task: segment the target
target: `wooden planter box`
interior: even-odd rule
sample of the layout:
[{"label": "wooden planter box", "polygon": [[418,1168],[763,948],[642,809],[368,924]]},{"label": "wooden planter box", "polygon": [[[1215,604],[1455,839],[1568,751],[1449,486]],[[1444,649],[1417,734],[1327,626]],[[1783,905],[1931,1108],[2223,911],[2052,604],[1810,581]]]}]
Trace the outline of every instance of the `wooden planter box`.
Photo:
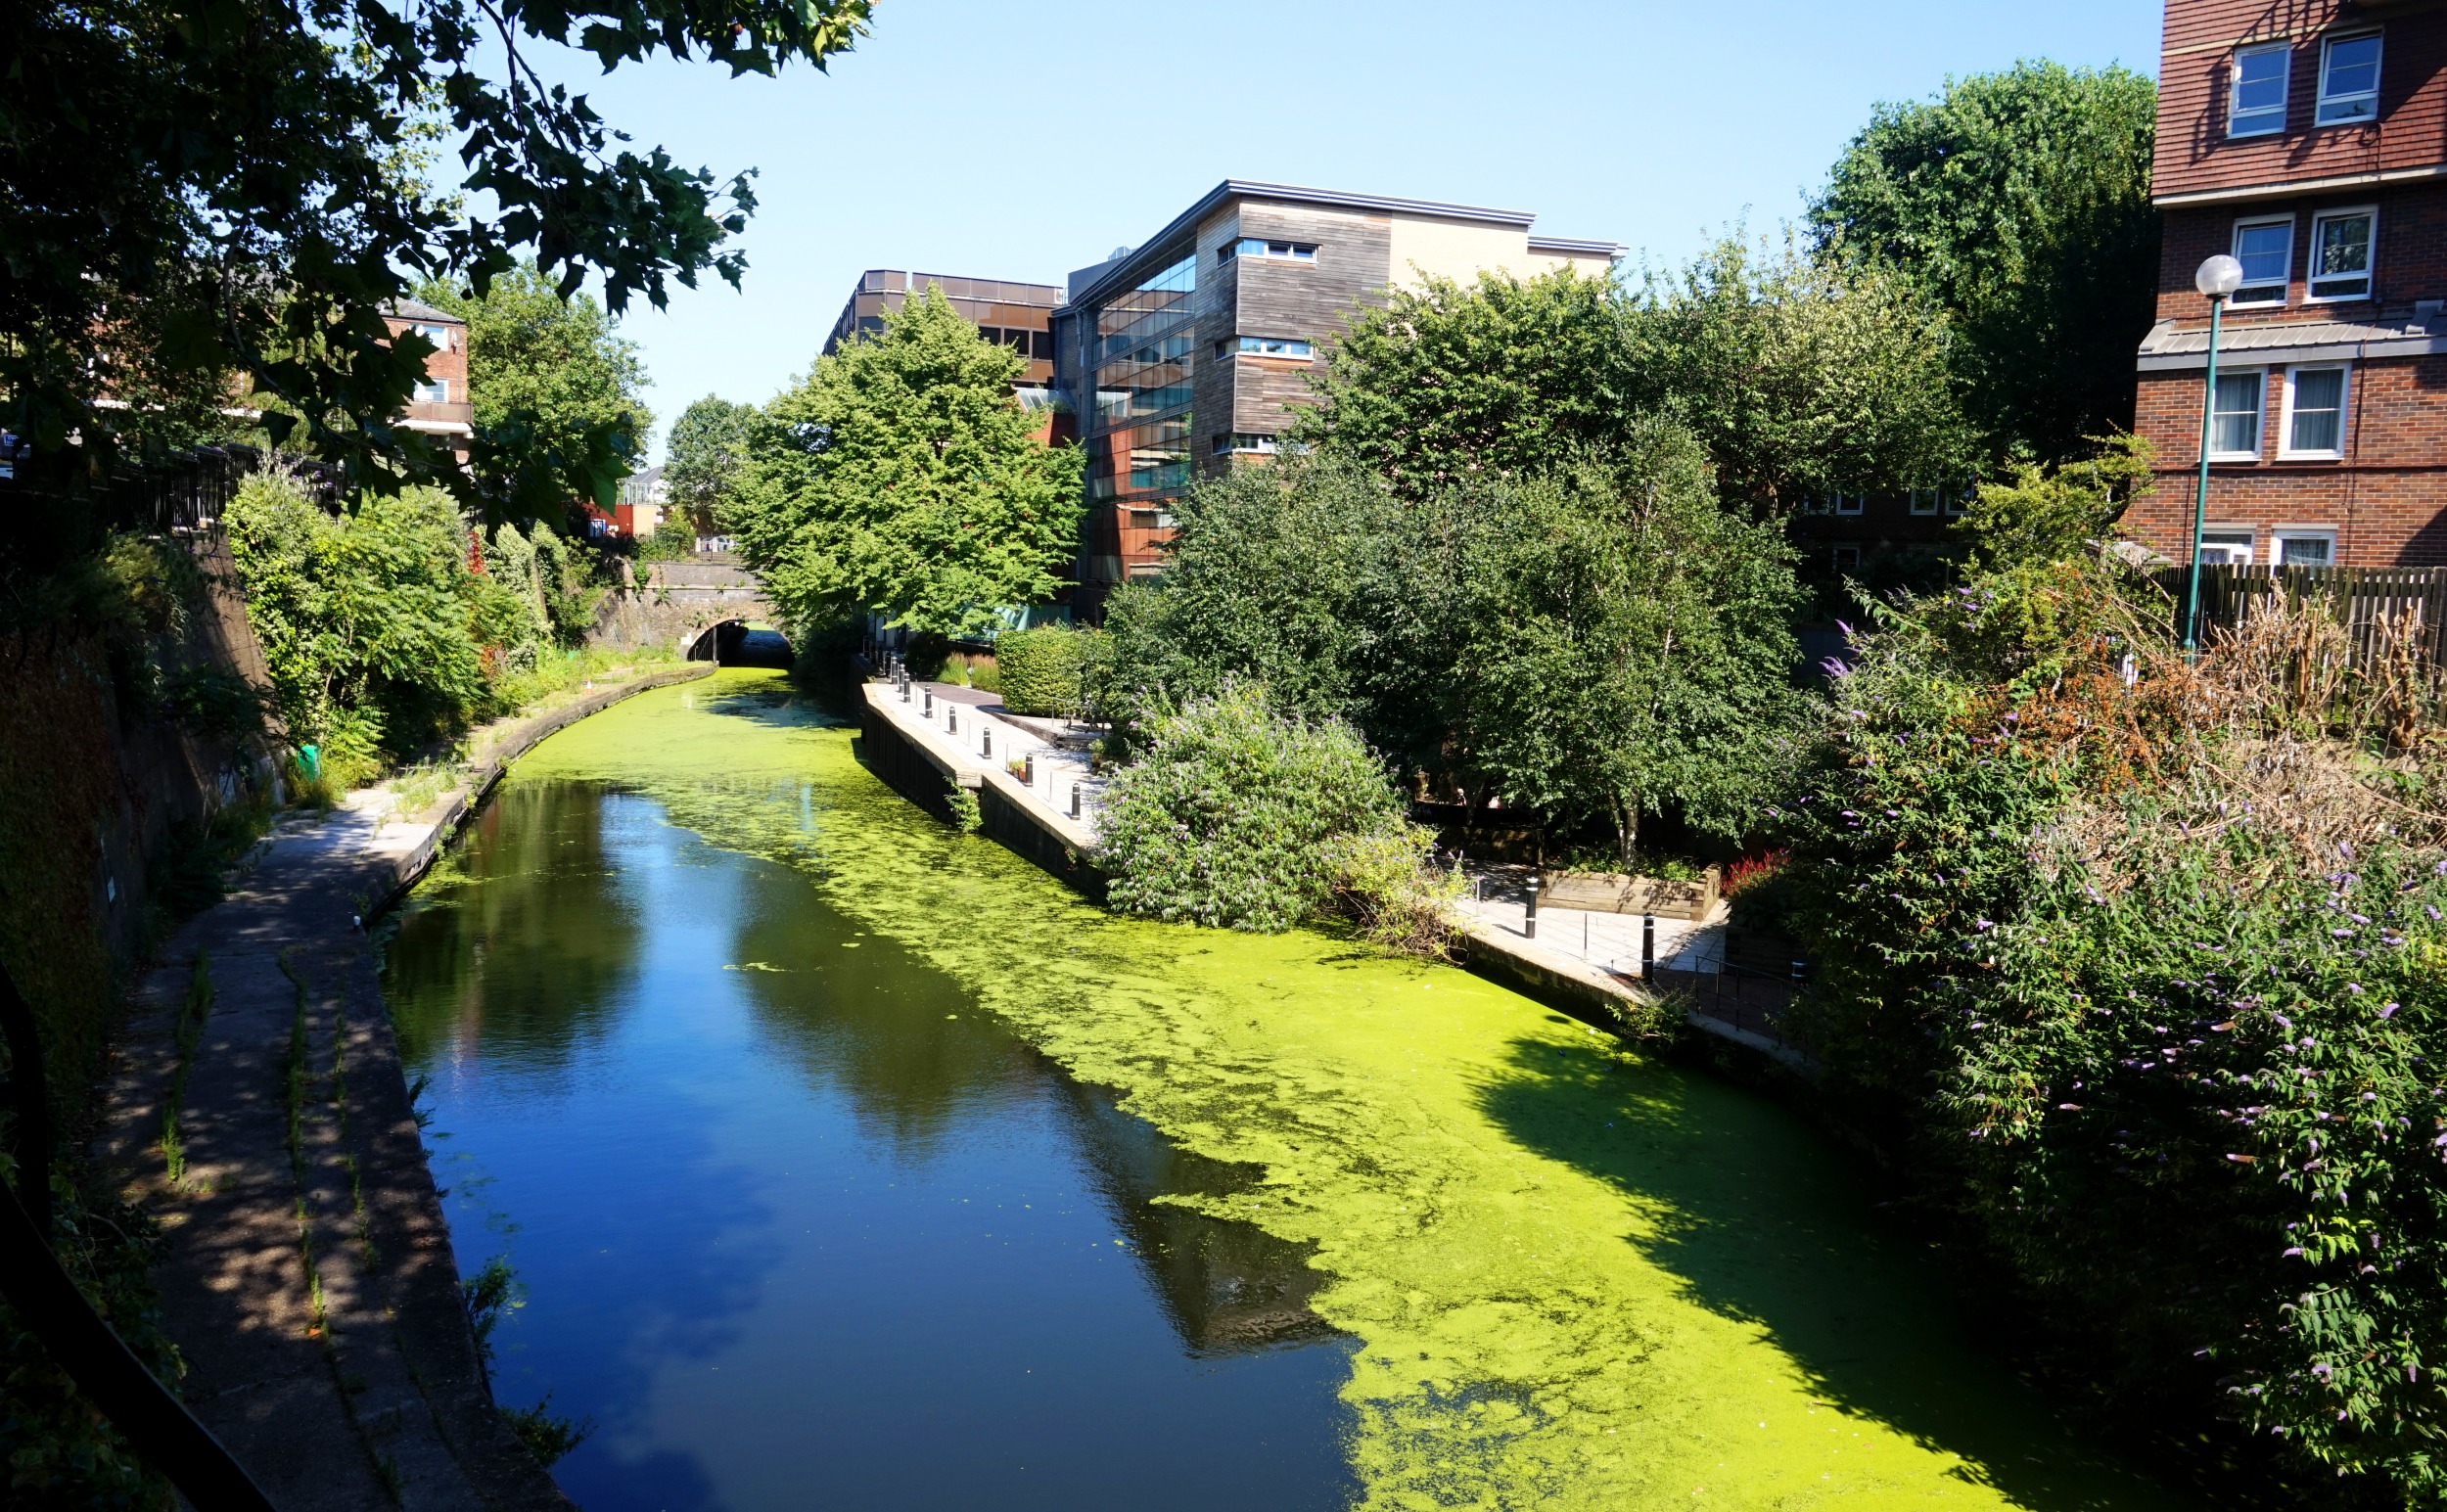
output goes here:
[{"label": "wooden planter box", "polygon": [[1697,882],[1682,882],[1616,874],[1551,872],[1545,875],[1540,895],[1541,906],[1624,914],[1653,913],[1660,917],[1693,920],[1704,919],[1719,900],[1722,879],[1721,869],[1711,865]]}]

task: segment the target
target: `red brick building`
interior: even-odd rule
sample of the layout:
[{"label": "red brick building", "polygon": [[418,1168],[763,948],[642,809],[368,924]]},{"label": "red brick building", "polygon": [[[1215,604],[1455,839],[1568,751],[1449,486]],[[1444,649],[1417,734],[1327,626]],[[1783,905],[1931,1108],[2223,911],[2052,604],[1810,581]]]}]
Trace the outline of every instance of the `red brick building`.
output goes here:
[{"label": "red brick building", "polygon": [[2447,0],[2167,0],[2152,194],[2165,218],[2157,323],[2138,353],[2137,428],[2155,447],[2160,485],[2127,517],[2134,534],[2170,560],[2188,560],[2199,451],[2210,307],[2193,282],[2202,260],[2226,252],[2243,264],[2244,283],[2227,304],[2212,426],[2204,560],[2425,567],[2447,560]]},{"label": "red brick building", "polygon": [[383,311],[393,338],[414,331],[423,336],[437,350],[426,361],[426,376],[413,394],[402,426],[430,434],[465,461],[473,433],[473,409],[468,378],[468,328],[465,319],[418,301],[401,299],[388,303]]}]

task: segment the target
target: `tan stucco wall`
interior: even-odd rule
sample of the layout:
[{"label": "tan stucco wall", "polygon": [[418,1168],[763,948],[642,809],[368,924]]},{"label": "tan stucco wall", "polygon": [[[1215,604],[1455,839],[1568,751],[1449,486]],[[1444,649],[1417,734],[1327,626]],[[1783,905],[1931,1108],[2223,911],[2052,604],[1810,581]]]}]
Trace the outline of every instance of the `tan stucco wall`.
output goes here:
[{"label": "tan stucco wall", "polygon": [[1543,259],[1533,259],[1528,252],[1525,227],[1397,214],[1390,219],[1389,284],[1398,290],[1423,287],[1423,275],[1442,277],[1468,285],[1483,271],[1506,271],[1522,278],[1544,270]]}]

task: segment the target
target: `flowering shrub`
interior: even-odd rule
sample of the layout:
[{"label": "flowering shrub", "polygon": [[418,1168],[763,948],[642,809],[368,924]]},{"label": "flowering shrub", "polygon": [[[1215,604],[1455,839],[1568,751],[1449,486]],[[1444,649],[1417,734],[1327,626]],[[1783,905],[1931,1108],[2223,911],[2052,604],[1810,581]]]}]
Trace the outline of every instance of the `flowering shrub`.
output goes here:
[{"label": "flowering shrub", "polygon": [[2254,649],[2316,643],[2313,635],[2236,637],[2190,664],[2104,567],[2064,562],[1976,576],[1960,591],[1894,612],[1834,685],[1801,780],[1773,815],[1791,850],[1789,924],[1819,963],[1816,993],[1796,1012],[1839,1100],[1901,1140],[2063,1322],[2108,1344],[2121,1392],[2211,1408],[2309,1464],[2380,1482],[2391,1500],[2438,1498],[2447,1414],[2447,807],[2435,798],[2447,773],[2354,709],[2355,692],[2339,690],[2311,721],[2261,692],[2281,678]]},{"label": "flowering shrub", "polygon": [[1790,858],[1790,851],[1778,848],[1736,859],[1726,872],[1721,887],[1722,894],[1730,898],[1739,895],[1753,887],[1769,881],[1781,871]]}]

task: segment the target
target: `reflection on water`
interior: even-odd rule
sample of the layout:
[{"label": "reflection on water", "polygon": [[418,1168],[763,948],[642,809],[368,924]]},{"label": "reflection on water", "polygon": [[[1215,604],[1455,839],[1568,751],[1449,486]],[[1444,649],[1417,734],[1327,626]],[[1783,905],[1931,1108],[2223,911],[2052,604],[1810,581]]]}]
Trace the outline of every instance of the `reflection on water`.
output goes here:
[{"label": "reflection on water", "polygon": [[1078,1085],[982,1014],[951,982],[827,908],[804,874],[713,848],[669,825],[655,802],[588,782],[508,787],[406,920],[390,951],[389,988],[412,1073],[429,1076],[438,1156],[463,1264],[511,1255],[530,1299],[503,1331],[502,1397],[594,1416],[602,1428],[557,1474],[591,1512],[632,1507],[1341,1506],[1351,1493],[1340,1444],[1348,1350],[1301,1305],[1316,1281],[1295,1245],[1160,1202],[1169,1193],[1236,1191],[1240,1172],[1176,1151],[1101,1089]]},{"label": "reflection on water", "polygon": [[1309,932],[1260,938],[1122,919],[1090,906],[996,846],[930,821],[865,772],[841,722],[771,674],[728,669],[585,719],[536,750],[400,931],[390,981],[407,1053],[435,1077],[438,1162],[463,1264],[511,1254],[532,1300],[503,1330],[502,1396],[594,1415],[603,1429],[561,1472],[588,1507],[1433,1507],[2154,1508],[2169,1502],[2069,1431],[1981,1345],[1916,1246],[1880,1229],[1844,1158],[1772,1102],[1618,1049],[1587,1028],[1453,968],[1388,960]]}]

